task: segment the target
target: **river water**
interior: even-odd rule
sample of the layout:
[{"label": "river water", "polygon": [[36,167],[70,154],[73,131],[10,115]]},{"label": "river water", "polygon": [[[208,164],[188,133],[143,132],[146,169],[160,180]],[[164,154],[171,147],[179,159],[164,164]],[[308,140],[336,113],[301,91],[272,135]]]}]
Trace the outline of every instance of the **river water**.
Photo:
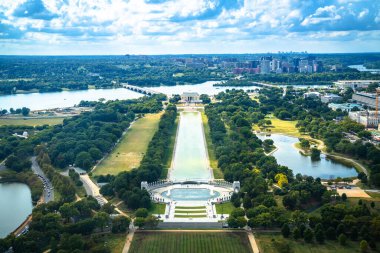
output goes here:
[{"label": "river water", "polygon": [[[70,107],[79,104],[80,100],[96,101],[103,97],[106,100],[114,100],[118,99],[122,100],[127,99],[135,99],[143,96],[142,94],[123,88],[118,88],[116,89],[94,89],[75,91],[49,92],[50,93],[36,93],[24,94],[6,95],[0,96],[0,109],[4,109],[28,107],[32,110],[40,110],[63,107]],[[255,86],[239,87],[215,87],[212,85],[219,82],[214,81],[210,81],[202,83],[191,85],[166,86],[154,87],[149,87],[149,89],[163,93],[170,96],[173,94],[182,94],[183,92],[190,91],[197,92],[201,94],[215,95],[224,90],[233,88],[246,90],[248,89],[259,88]]]},{"label": "river water", "polygon": [[21,183],[0,183],[0,238],[3,238],[16,229],[27,217],[32,211],[33,206],[32,204],[30,188],[26,185]]},{"label": "river water", "polygon": [[211,174],[208,165],[208,160],[203,131],[203,125],[200,112],[186,112],[181,112],[180,117],[178,131],[176,139],[176,144],[172,167],[169,173],[169,179],[173,181],[190,181],[194,180],[207,181],[211,179]]},{"label": "river water", "polygon": [[329,159],[323,154],[321,154],[321,160],[317,161],[312,161],[310,156],[302,156],[299,152],[294,146],[295,143],[299,142],[298,138],[277,134],[272,134],[268,137],[262,135],[258,135],[259,138],[263,140],[266,139],[271,139],[274,141],[274,145],[279,149],[273,153],[273,155],[279,164],[286,166],[293,170],[293,174],[301,173],[302,175],[306,175],[315,177],[319,177],[322,179],[330,179],[338,177],[356,177],[358,172],[352,167],[346,166],[342,164],[333,161]]}]

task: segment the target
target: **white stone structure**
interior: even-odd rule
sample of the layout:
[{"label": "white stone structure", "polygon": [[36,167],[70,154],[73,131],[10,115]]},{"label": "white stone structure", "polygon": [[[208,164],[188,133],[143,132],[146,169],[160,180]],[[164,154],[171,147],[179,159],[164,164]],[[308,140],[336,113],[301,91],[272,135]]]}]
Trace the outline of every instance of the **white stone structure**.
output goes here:
[{"label": "white stone structure", "polygon": [[363,125],[368,128],[379,128],[380,114],[379,112],[376,118],[376,112],[374,111],[358,111],[356,112],[349,112],[349,117],[353,120]]},{"label": "white stone structure", "polygon": [[351,89],[362,88],[367,88],[369,84],[379,83],[379,80],[340,80],[336,82],[333,84],[342,89],[353,88]]},{"label": "white stone structure", "polygon": [[184,92],[181,96],[181,100],[182,102],[191,103],[201,103],[202,101],[200,99],[200,95],[196,92]]}]

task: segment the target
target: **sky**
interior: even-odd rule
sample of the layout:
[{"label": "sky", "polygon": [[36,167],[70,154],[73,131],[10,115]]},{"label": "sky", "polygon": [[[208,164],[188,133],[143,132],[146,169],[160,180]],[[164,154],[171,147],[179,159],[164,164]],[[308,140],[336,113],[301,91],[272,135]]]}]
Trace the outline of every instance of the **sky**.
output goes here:
[{"label": "sky", "polygon": [[284,51],[306,51],[314,53],[373,52],[380,52],[380,0],[0,0],[0,54],[23,55],[81,55],[166,54],[251,53],[262,53]]}]

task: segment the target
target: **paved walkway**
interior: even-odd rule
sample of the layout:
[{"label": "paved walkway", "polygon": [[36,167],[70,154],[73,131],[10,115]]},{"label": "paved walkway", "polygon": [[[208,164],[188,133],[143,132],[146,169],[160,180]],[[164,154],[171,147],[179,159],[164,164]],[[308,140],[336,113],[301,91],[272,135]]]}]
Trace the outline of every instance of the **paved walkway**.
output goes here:
[{"label": "paved walkway", "polygon": [[256,241],[254,236],[252,232],[248,232],[247,235],[248,233],[248,238],[250,242],[253,253],[258,253],[260,252]]},{"label": "paved walkway", "polygon": [[132,228],[127,235],[126,240],[126,241],[123,248],[122,253],[128,253],[129,250],[134,236],[135,230],[136,229]]}]

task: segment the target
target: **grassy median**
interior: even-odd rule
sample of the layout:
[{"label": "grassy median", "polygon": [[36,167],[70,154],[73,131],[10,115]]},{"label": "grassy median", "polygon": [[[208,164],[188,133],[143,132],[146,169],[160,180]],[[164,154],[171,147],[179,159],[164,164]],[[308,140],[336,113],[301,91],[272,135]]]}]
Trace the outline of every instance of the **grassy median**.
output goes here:
[{"label": "grassy median", "polygon": [[104,175],[108,174],[115,175],[123,171],[128,171],[139,166],[140,162],[142,159],[153,136],[158,128],[158,124],[160,120],[162,113],[156,114],[147,114],[142,118],[137,120],[130,128],[108,157],[105,158],[96,168],[93,172],[93,175]]}]

